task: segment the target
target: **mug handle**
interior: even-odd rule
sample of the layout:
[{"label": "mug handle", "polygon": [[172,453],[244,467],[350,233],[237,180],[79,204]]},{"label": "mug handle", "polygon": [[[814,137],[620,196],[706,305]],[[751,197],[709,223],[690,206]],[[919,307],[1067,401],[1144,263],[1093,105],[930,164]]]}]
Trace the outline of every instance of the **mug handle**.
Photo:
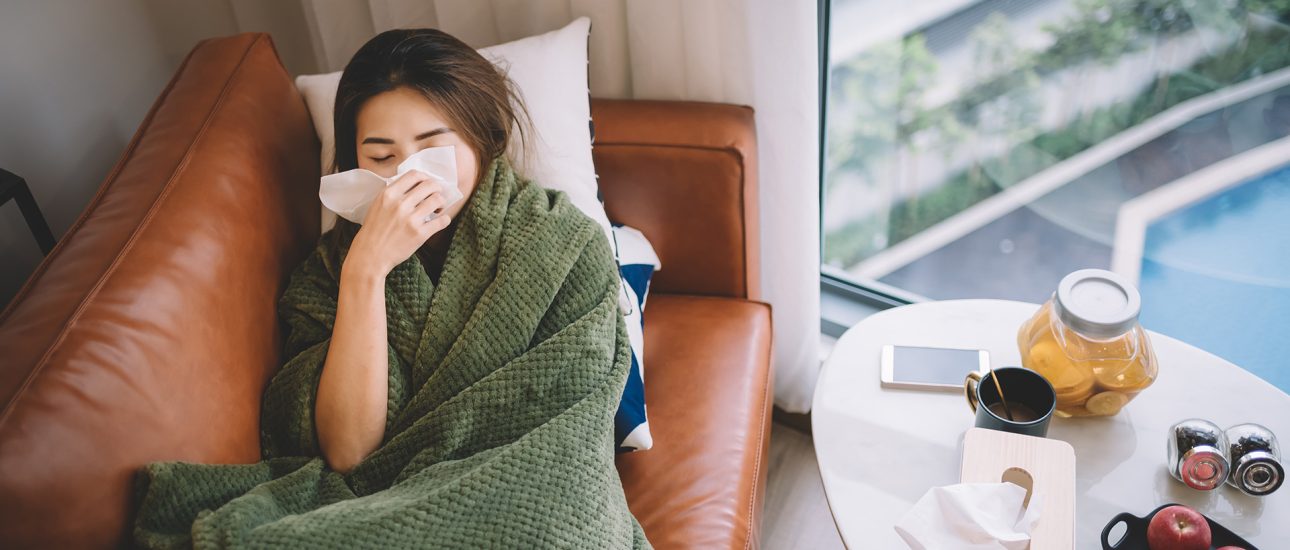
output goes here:
[{"label": "mug handle", "polygon": [[982,376],[979,372],[973,371],[967,374],[964,381],[965,395],[969,406],[975,414],[978,405],[977,392],[977,388]]}]

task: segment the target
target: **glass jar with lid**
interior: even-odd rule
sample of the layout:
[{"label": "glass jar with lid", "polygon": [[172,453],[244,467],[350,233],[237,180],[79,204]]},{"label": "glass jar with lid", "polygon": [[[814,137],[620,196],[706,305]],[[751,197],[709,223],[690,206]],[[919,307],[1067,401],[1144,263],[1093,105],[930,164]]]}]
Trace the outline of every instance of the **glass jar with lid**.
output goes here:
[{"label": "glass jar with lid", "polygon": [[1057,394],[1057,415],[1065,417],[1082,416],[1110,416],[1117,413],[1140,392],[1151,385],[1157,377],[1158,367],[1147,333],[1138,322],[1141,299],[1135,287],[1122,277],[1106,270],[1086,269],[1071,273],[1062,279],[1056,292],[1019,330],[1018,340],[1023,366],[1044,376],[1053,386]]}]

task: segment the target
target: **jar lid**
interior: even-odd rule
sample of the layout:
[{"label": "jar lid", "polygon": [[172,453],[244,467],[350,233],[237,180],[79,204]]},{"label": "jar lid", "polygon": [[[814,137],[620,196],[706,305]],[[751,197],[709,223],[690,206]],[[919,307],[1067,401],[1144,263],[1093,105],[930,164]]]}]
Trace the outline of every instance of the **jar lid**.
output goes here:
[{"label": "jar lid", "polygon": [[1284,470],[1274,454],[1264,451],[1254,451],[1246,454],[1238,459],[1232,471],[1230,482],[1247,494],[1254,496],[1263,496],[1274,492],[1281,486],[1284,476]]},{"label": "jar lid", "polygon": [[1220,450],[1212,446],[1202,445],[1189,450],[1183,455],[1179,468],[1180,477],[1185,484],[1196,490],[1213,490],[1223,483],[1227,477],[1229,465],[1225,456]]},{"label": "jar lid", "polygon": [[1136,325],[1140,311],[1141,299],[1138,290],[1124,278],[1112,272],[1099,269],[1084,269],[1069,274],[1060,281],[1054,300],[1057,315],[1062,322],[1080,334],[1095,338],[1112,338],[1126,333]]}]

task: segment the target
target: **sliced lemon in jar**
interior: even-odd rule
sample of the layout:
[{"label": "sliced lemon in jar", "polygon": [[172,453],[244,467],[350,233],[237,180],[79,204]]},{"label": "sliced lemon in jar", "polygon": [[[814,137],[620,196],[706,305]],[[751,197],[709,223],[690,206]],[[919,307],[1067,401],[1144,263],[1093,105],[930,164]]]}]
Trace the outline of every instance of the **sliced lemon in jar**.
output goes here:
[{"label": "sliced lemon in jar", "polygon": [[1129,396],[1123,393],[1112,391],[1106,391],[1094,395],[1088,399],[1084,406],[1091,413],[1095,415],[1106,416],[1110,416],[1119,412],[1129,400]]},{"label": "sliced lemon in jar", "polygon": [[1042,374],[1053,373],[1063,370],[1068,364],[1066,356],[1054,341],[1050,339],[1041,339],[1033,344],[1027,354],[1030,363],[1029,367]]},{"label": "sliced lemon in jar", "polygon": [[1059,404],[1070,404],[1081,403],[1093,395],[1093,388],[1091,384],[1082,388],[1078,388],[1056,393],[1056,398]]},{"label": "sliced lemon in jar", "polygon": [[1079,394],[1057,394],[1057,407],[1060,409],[1070,409],[1074,407],[1084,407],[1084,404],[1089,400],[1089,396],[1094,394],[1090,386],[1090,389]]},{"label": "sliced lemon in jar", "polygon": [[1110,390],[1123,391],[1135,391],[1143,389],[1151,384],[1151,380],[1147,375],[1146,370],[1139,361],[1129,361],[1123,364],[1116,365],[1094,370],[1097,381],[1099,385]]},{"label": "sliced lemon in jar", "polygon": [[1093,382],[1092,372],[1086,367],[1073,363],[1069,359],[1056,343],[1050,340],[1045,340],[1036,343],[1029,353],[1031,368],[1046,378],[1058,394],[1082,394],[1091,389]]},{"label": "sliced lemon in jar", "polygon": [[1061,396],[1079,396],[1086,397],[1094,391],[1094,380],[1090,372],[1080,368],[1072,366],[1067,370],[1062,371],[1048,381],[1053,384],[1055,393]]}]

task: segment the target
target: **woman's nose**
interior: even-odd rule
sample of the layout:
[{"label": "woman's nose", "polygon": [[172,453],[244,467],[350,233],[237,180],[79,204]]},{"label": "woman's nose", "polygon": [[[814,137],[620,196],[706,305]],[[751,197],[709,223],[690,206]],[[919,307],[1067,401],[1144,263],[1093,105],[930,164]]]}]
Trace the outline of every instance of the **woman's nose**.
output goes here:
[{"label": "woman's nose", "polygon": [[415,150],[411,151],[402,151],[393,155],[385,164],[379,174],[383,177],[388,178],[396,176],[399,172],[398,167],[402,162],[416,152]]}]

